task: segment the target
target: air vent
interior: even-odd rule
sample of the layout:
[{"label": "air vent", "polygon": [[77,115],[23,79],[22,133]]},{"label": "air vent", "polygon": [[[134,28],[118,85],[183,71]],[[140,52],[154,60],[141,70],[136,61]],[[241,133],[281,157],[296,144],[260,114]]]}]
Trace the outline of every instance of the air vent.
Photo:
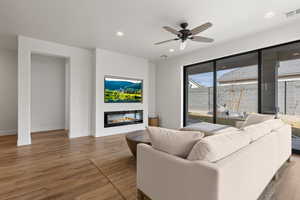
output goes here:
[{"label": "air vent", "polygon": [[296,9],[298,10],[294,10],[286,13],[286,17],[289,17],[287,18],[292,17],[293,17],[298,14],[300,14],[300,9]]}]

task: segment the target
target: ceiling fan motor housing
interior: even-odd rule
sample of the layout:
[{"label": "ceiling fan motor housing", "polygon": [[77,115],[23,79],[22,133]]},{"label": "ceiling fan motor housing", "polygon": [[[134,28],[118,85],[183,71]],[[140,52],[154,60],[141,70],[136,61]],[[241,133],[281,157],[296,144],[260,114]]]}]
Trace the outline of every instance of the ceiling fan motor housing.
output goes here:
[{"label": "ceiling fan motor housing", "polygon": [[189,38],[189,36],[193,35],[192,34],[189,29],[186,29],[188,25],[188,23],[182,23],[181,22],[180,27],[183,29],[179,31],[181,34],[177,36],[183,41],[181,42],[183,42]]}]

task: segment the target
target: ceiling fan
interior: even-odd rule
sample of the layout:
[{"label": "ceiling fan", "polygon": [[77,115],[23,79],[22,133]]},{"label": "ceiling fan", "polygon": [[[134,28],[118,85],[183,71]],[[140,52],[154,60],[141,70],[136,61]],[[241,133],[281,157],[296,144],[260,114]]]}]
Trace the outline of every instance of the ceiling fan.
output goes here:
[{"label": "ceiling fan", "polygon": [[163,44],[168,42],[180,40],[180,49],[183,50],[185,49],[186,45],[186,43],[188,39],[196,42],[201,42],[210,43],[214,41],[215,40],[210,38],[199,36],[195,36],[198,34],[206,30],[211,27],[212,27],[212,23],[208,22],[206,23],[201,25],[193,29],[187,29],[188,25],[188,23],[181,23],[180,26],[183,29],[178,31],[177,30],[173,28],[168,26],[164,26],[163,29],[173,34],[177,35],[177,38],[171,39],[160,42],[154,44],[157,45]]}]

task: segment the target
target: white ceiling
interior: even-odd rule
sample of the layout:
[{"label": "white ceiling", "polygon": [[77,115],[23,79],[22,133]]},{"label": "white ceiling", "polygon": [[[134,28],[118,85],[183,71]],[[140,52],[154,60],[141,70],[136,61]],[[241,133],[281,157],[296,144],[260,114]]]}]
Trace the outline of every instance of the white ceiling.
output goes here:
[{"label": "white ceiling", "polygon": [[[189,22],[191,28],[209,21],[213,23],[213,27],[206,31],[202,35],[214,38],[216,44],[258,32],[296,20],[300,17],[286,18],[284,13],[300,7],[300,0],[0,0],[0,48],[16,48],[16,38],[18,34],[59,43],[87,48],[102,48],[152,59],[159,59],[160,55],[164,54],[172,56],[181,54],[211,45],[202,43],[190,42],[186,50],[180,51],[178,41],[158,46],[153,45],[153,43],[173,38],[172,34],[164,31],[161,27],[165,25],[177,27],[179,23],[185,21]],[[264,14],[273,10],[276,14],[274,18],[264,20]],[[121,31],[126,34],[122,37],[115,36],[116,31]],[[173,53],[168,52],[170,48],[176,49]]]}]

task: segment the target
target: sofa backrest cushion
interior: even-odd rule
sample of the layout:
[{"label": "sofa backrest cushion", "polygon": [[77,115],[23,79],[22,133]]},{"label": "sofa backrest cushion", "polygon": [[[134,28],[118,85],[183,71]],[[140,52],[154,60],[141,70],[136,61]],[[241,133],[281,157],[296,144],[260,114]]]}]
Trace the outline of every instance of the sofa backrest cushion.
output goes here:
[{"label": "sofa backrest cushion", "polygon": [[224,133],[206,137],[197,142],[193,148],[192,149],[187,159],[192,161],[197,160],[201,160],[211,162],[215,162],[224,158],[246,146],[249,145],[250,141],[251,141],[248,135],[246,134],[242,134],[242,130],[235,130],[235,131]]},{"label": "sofa backrest cushion", "polygon": [[153,148],[170,154],[184,158],[186,158],[194,145],[198,141],[202,138],[204,137],[204,133],[197,131],[181,131],[155,127],[149,127],[148,130],[149,135]]},{"label": "sofa backrest cushion", "polygon": [[284,126],[286,124],[280,119],[272,119],[260,123],[247,126],[243,128],[243,134],[245,134],[249,136],[251,140],[251,142],[253,142],[268,134],[272,131],[276,130]]},{"label": "sofa backrest cushion", "polygon": [[276,118],[275,117],[274,115],[256,114],[249,114],[241,127],[241,129],[242,129],[248,126],[256,124],[272,119]]},{"label": "sofa backrest cushion", "polygon": [[264,123],[268,123],[270,125],[271,129],[271,131],[275,131],[281,128],[285,125],[287,124],[281,119],[272,119],[267,121]]},{"label": "sofa backrest cushion", "polygon": [[241,130],[235,127],[230,126],[230,127],[225,128],[220,130],[218,130],[214,132],[213,133],[212,135],[218,134],[229,133],[235,132]]}]

